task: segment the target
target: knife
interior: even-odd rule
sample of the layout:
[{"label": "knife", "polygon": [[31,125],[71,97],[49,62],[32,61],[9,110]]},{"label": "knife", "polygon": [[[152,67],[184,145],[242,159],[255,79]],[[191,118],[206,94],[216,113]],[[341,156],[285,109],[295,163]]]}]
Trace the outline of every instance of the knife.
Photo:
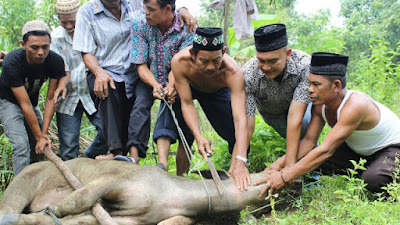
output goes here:
[{"label": "knife", "polygon": [[221,180],[217,172],[213,162],[211,160],[211,153],[208,152],[206,153],[207,157],[207,162],[209,166],[210,171],[214,182],[217,188],[220,195],[223,195],[223,185]]}]

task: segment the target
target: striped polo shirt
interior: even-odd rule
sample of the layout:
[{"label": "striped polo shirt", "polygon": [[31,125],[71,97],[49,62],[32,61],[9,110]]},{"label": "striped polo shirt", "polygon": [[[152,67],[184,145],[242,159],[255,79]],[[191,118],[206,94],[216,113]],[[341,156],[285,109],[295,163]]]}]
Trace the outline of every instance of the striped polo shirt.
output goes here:
[{"label": "striped polo shirt", "polygon": [[58,54],[64,59],[65,65],[65,71],[70,72],[71,76],[70,81],[67,86],[67,94],[65,99],[61,101],[59,107],[57,108],[57,112],[70,115],[71,116],[73,115],[77,106],[80,100],[87,114],[93,114],[96,110],[95,106],[90,96],[86,78],[85,66],[81,57],[81,53],[74,50],[72,46],[73,42],[72,38],[68,34],[68,33],[63,27],[59,26],[51,33],[52,38],[51,49]]},{"label": "striped polo shirt", "polygon": [[126,92],[128,99],[133,95],[134,82],[138,79],[135,66],[131,64],[129,59],[130,43],[130,29],[135,18],[138,18],[140,14],[144,12],[141,0],[121,0],[121,16],[119,21],[103,5],[100,0],[91,0],[79,8],[73,43],[73,48],[77,51],[91,54],[95,56],[100,66],[117,82],[125,82]]}]

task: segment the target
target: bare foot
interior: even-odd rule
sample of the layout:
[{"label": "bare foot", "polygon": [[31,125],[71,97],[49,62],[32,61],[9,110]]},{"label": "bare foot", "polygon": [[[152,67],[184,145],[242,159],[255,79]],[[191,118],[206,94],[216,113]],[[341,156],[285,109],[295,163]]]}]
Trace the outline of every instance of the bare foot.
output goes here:
[{"label": "bare foot", "polygon": [[103,155],[99,155],[94,158],[97,160],[113,160],[115,156],[113,153],[109,153],[111,154]]}]

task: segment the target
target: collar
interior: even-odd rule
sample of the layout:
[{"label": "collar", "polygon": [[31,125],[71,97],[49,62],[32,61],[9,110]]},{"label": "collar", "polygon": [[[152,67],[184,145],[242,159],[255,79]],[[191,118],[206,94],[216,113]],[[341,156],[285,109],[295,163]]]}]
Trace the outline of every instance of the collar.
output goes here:
[{"label": "collar", "polygon": [[[102,12],[106,9],[101,1],[102,0],[94,0],[94,14],[97,14]],[[130,1],[131,0],[121,0],[121,15],[123,14],[127,5],[129,5]]]},{"label": "collar", "polygon": [[301,73],[300,69],[298,67],[292,57],[294,56],[291,56],[287,62],[285,66],[285,72],[283,77],[282,80],[285,80],[288,76],[293,75],[297,76],[297,75]]},{"label": "collar", "polygon": [[[174,32],[180,33],[181,31],[181,29],[179,21],[179,13],[175,12],[173,14],[174,16],[174,20],[172,25],[167,31],[164,35],[166,35],[170,34]],[[158,26],[157,29],[159,29]]]}]

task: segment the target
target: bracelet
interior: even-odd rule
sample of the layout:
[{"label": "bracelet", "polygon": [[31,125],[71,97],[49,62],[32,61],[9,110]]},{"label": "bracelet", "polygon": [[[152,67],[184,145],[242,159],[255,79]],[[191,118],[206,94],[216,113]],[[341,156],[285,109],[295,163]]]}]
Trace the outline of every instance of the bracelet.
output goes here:
[{"label": "bracelet", "polygon": [[282,181],[283,181],[285,185],[289,185],[288,184],[285,180],[283,176],[283,170],[281,170],[281,173],[280,173]]}]

